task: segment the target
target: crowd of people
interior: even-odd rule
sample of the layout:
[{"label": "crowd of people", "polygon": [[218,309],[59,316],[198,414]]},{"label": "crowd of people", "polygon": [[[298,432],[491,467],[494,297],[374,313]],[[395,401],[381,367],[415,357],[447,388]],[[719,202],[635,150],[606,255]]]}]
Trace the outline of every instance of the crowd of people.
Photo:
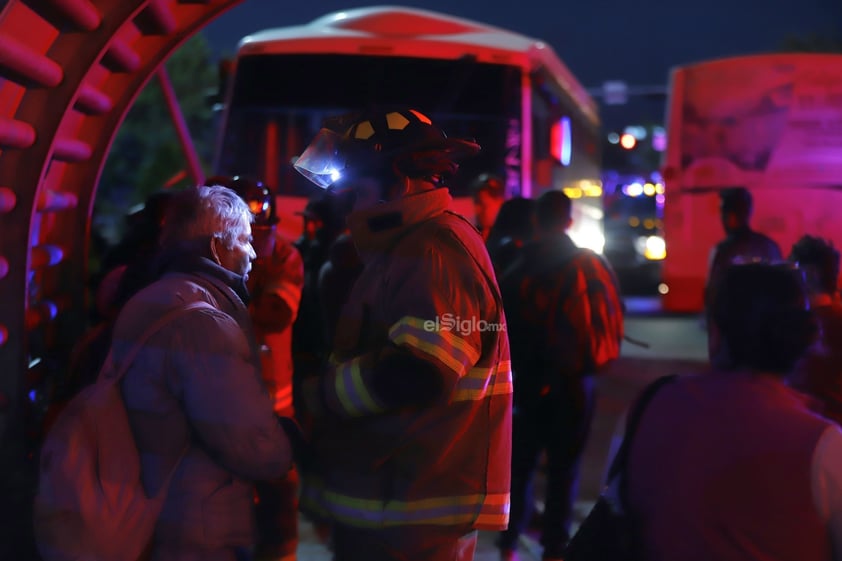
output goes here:
[{"label": "crowd of people", "polygon": [[[475,223],[451,211],[447,181],[480,147],[471,140],[450,138],[417,108],[389,108],[342,119],[343,130],[323,129],[297,160],[294,167],[326,192],[310,201],[302,213],[302,236],[293,242],[278,233],[274,194],[257,179],[214,176],[200,186],[155,195],[108,266],[97,296],[99,322],[76,346],[62,400],[93,383],[107,356],[118,361],[156,318],[196,300],[212,307],[184,315],[153,334],[128,366],[120,387],[140,457],[144,487],[151,495],[174,473],[147,555],[154,561],[295,561],[299,511],[311,519],[337,560],[473,560],[479,530],[497,532],[501,560],[516,559],[519,539],[534,513],[533,482],[543,454],[547,484],[540,532],[544,561],[563,559],[571,535],[580,465],[595,414],[595,376],[620,353],[624,311],[617,279],[601,255],[577,247],[566,233],[571,224],[571,200],[559,189],[532,199],[507,197],[502,180],[487,174],[474,181]],[[751,195],[743,188],[722,191],[722,218],[727,238],[713,250],[705,299],[711,371],[681,376],[648,401],[628,456],[626,508],[639,530],[640,560],[842,560],[842,304],[838,291],[839,253],[828,241],[805,235],[785,261],[776,242],[750,229]]]}]

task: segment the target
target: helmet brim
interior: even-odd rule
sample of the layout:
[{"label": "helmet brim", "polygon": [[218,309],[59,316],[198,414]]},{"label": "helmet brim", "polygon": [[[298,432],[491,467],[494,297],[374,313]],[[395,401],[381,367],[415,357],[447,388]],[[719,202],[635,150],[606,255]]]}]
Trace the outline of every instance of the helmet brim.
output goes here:
[{"label": "helmet brim", "polygon": [[454,159],[459,160],[476,155],[482,150],[479,144],[472,140],[467,139],[447,138],[442,149]]}]

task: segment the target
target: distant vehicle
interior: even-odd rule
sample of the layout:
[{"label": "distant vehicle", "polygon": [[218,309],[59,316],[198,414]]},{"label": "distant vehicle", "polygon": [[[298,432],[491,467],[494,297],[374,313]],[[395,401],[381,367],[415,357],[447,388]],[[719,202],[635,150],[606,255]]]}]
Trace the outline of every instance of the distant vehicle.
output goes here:
[{"label": "distant vehicle", "polygon": [[776,240],[786,255],[798,237],[808,234],[826,237],[842,248],[842,221],[839,217],[842,197],[842,54],[765,54],[713,60],[675,68],[672,73],[667,117],[668,139],[663,170],[665,185],[664,230],[667,252],[663,268],[663,307],[669,311],[692,312],[701,311],[710,251],[724,236],[718,209],[718,191],[725,187],[748,187],[754,198],[753,227]]},{"label": "distant vehicle", "polygon": [[604,254],[618,275],[624,294],[656,294],[661,281],[661,267],[666,255],[662,220],[664,201],[664,186],[658,172],[647,175],[618,175],[607,172],[603,174],[605,216],[604,220],[605,240]]},{"label": "distant vehicle", "polygon": [[425,112],[452,137],[474,137],[483,148],[479,156],[463,161],[458,175],[449,185],[457,211],[473,219],[469,185],[481,173],[493,173],[505,179],[509,196],[535,196],[548,189],[564,189],[575,200],[573,237],[579,244],[601,251],[604,241],[598,141],[599,120],[595,102],[548,45],[539,40],[485,24],[414,8],[369,7],[328,14],[306,25],[267,30],[245,37],[240,43],[227,89],[218,153],[214,167],[216,173],[250,175],[261,179],[277,193],[282,227],[296,237],[300,232],[300,220],[293,218],[312,193],[312,185],[293,170],[291,163],[320,129],[325,119],[375,104],[408,104]]}]

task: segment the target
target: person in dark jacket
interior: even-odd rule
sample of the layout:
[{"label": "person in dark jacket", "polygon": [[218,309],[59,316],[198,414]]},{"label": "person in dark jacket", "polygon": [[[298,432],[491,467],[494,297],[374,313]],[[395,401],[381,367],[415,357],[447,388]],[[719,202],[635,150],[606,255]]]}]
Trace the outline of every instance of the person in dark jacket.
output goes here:
[{"label": "person in dark jacket", "polygon": [[532,511],[532,484],[539,457],[545,451],[547,459],[547,483],[541,540],[544,560],[559,559],[569,538],[573,504],[576,496],[579,466],[592,423],[595,401],[591,340],[594,335],[588,306],[578,304],[591,301],[591,287],[598,284],[610,293],[606,301],[615,304],[604,324],[618,327],[615,342],[618,348],[622,337],[622,310],[616,278],[606,261],[591,251],[578,248],[566,233],[572,222],[570,199],[560,190],[543,193],[535,202],[537,238],[523,248],[520,255],[501,277],[500,282],[508,325],[514,381],[513,449],[512,453],[511,522],[498,541],[502,559],[512,559],[520,536]]},{"label": "person in dark jacket", "polygon": [[[753,207],[753,200],[751,194],[746,188],[739,187],[720,190],[720,207],[722,224],[727,237],[714,247],[710,255],[707,281],[705,291],[705,304],[707,320],[710,323],[710,303],[714,300],[718,286],[727,268],[736,263],[765,262],[769,263],[783,261],[782,253],[778,244],[767,236],[751,228],[750,223]],[[717,342],[711,339],[709,334],[709,352],[716,346]],[[711,359],[715,362],[721,358],[711,354]]]},{"label": "person in dark jacket", "polygon": [[153,263],[158,251],[158,241],[168,202],[173,194],[164,190],[152,194],[147,198],[142,208],[126,216],[126,233],[117,245],[109,250],[103,261],[96,285],[94,298],[95,304],[94,323],[74,345],[68,364],[67,377],[58,389],[55,399],[60,408],[82,389],[95,381],[105,361],[111,342],[111,335],[118,313],[128,299],[153,280],[152,275]]},{"label": "person in dark jacket", "polygon": [[534,200],[522,197],[513,197],[502,204],[496,219],[485,242],[498,277],[503,274],[521,252],[522,247],[532,240],[535,231]]},{"label": "person in dark jacket", "polygon": [[143,484],[149,496],[154,495],[175,467],[168,494],[154,533],[152,561],[235,561],[254,546],[254,481],[280,478],[290,469],[292,458],[290,442],[274,414],[271,400],[261,380],[260,358],[249,315],[246,282],[255,253],[251,245],[251,215],[245,202],[232,190],[219,186],[200,187],[180,192],[172,199],[162,230],[162,252],[157,262],[158,279],[135,294],[124,306],[115,324],[111,353],[118,365],[151,323],[169,311],[200,300],[214,309],[190,311],[156,332],[143,344],[121,382],[121,389],[141,460]]},{"label": "person in dark jacket", "polygon": [[487,242],[492,228],[506,198],[506,190],[505,185],[501,179],[495,175],[484,173],[474,179],[470,186],[470,190],[473,198],[476,226],[482,236],[483,240]]},{"label": "person in dark jacket", "polygon": [[810,411],[804,397],[790,387],[787,379],[816,336],[816,327],[801,271],[789,264],[749,263],[728,268],[712,306],[712,320],[729,359],[726,367],[715,367],[704,373],[682,375],[660,388],[646,405],[632,439],[626,467],[628,509],[637,524],[642,551],[639,558],[654,561],[716,560],[743,561],[839,561],[842,557],[842,432],[837,424]]},{"label": "person in dark jacket", "polygon": [[363,269],[364,265],[349,233],[343,233],[332,243],[328,260],[321,268],[319,278],[319,297],[327,344],[332,348],[336,327],[342,308],[346,302],[353,286]]},{"label": "person in dark jacket", "polygon": [[840,268],[840,252],[829,241],[806,234],[793,245],[789,259],[804,271],[812,307],[818,320],[820,337],[818,343],[809,349],[806,356],[797,369],[793,385],[817,399],[817,410],[823,415],[842,425],[842,303],[838,283]]},{"label": "person in dark jacket", "polygon": [[326,328],[323,319],[319,291],[319,277],[321,268],[328,260],[332,244],[343,229],[340,212],[335,201],[323,194],[310,200],[301,214],[304,222],[303,234],[293,243],[302,256],[304,271],[304,280],[301,291],[300,306],[292,328],[292,355],[294,370],[294,401],[299,401],[299,389],[303,380],[320,372],[331,350],[325,338]]}]

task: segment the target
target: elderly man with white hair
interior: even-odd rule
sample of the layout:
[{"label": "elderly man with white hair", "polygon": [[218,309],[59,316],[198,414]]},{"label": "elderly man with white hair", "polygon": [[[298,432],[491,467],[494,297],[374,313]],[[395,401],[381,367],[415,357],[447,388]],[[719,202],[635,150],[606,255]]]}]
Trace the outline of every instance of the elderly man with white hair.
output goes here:
[{"label": "elderly man with white hair", "polygon": [[272,403],[260,378],[260,360],[247,309],[249,297],[244,284],[256,254],[251,244],[251,215],[245,202],[234,191],[218,185],[190,188],[174,196],[163,226],[158,279],[131,298],[123,308],[115,326],[111,355],[118,363],[152,323],[172,310],[200,300],[210,306],[186,312],[151,335],[141,347],[121,382],[128,415],[140,453],[144,486],[150,495],[157,493],[175,467],[164,507],[155,530],[152,556],[155,561],[233,561],[244,558],[252,546],[255,533],[253,518],[254,480],[281,478],[291,467],[291,445],[273,412]]}]

